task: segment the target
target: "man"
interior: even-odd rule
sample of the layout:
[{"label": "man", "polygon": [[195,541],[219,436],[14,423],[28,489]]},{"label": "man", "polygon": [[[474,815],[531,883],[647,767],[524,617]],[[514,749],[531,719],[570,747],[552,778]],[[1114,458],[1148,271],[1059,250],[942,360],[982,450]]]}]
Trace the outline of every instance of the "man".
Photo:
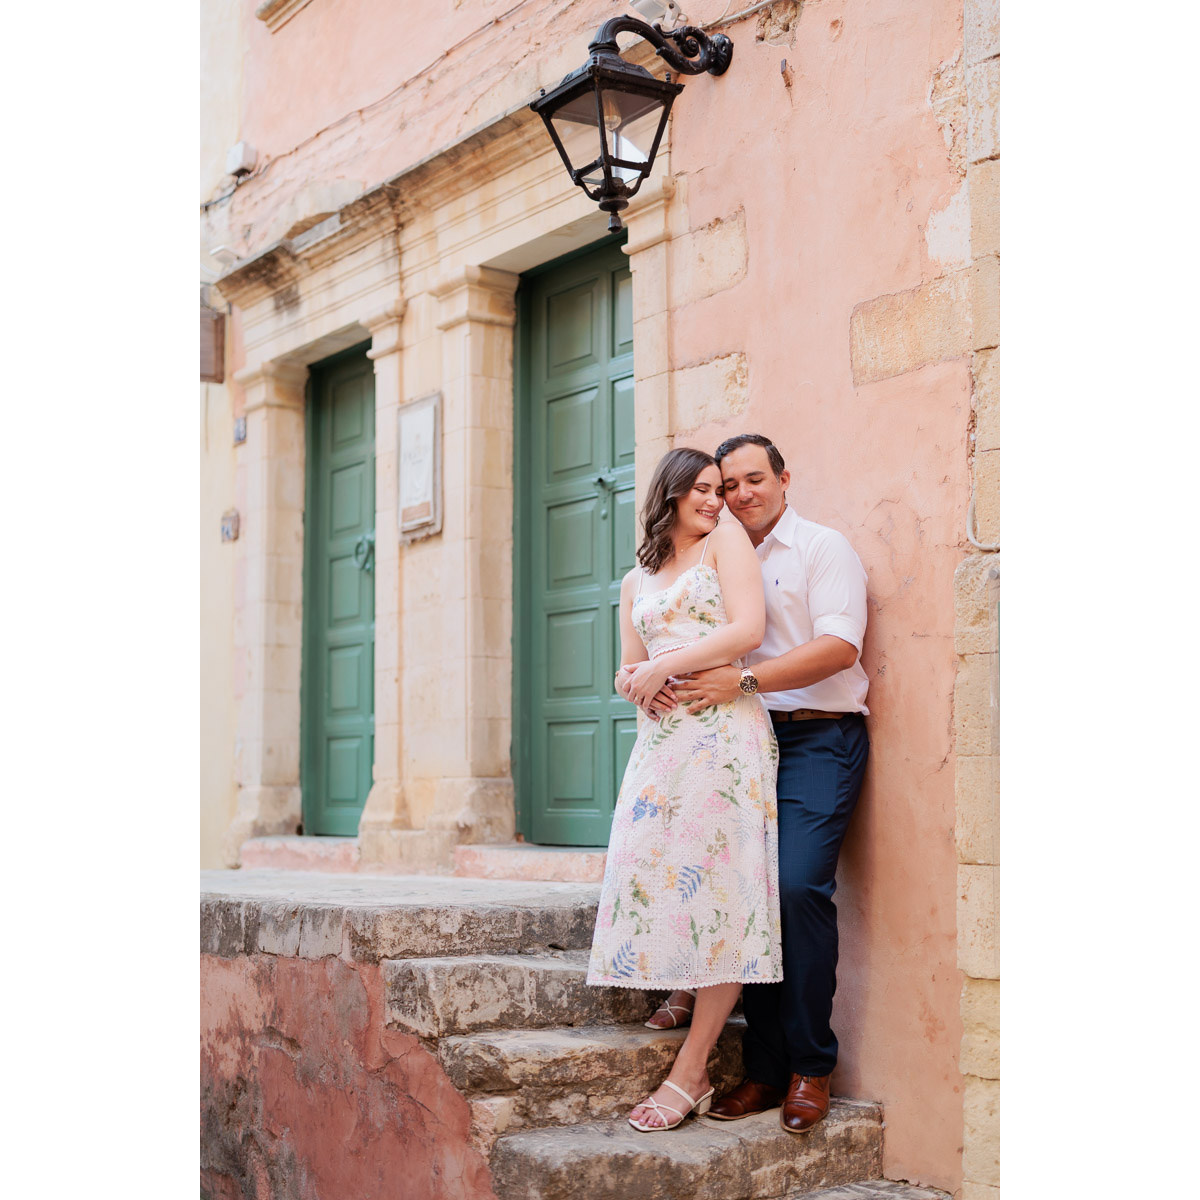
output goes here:
[{"label": "man", "polygon": [[[782,983],[747,985],[742,994],[747,1027],[744,1043],[745,1080],[711,1106],[709,1116],[732,1121],[781,1105],[781,1125],[788,1133],[806,1133],[826,1115],[838,1044],[830,1026],[838,946],[834,888],[838,855],[860,791],[868,753],[865,721],[868,680],[859,660],[867,618],[865,570],[842,534],[801,518],[785,501],[790,475],[777,448],[762,435],[746,434],[727,439],[716,451],[726,503],[748,533],[761,563],[766,604],[766,635],[744,671],[732,665],[696,673],[655,698],[667,707],[683,703],[691,713],[749,692],[760,692],[770,712],[779,746],[778,797],[779,873],[784,975]],[[668,999],[686,1006],[687,995],[679,992]]]}]

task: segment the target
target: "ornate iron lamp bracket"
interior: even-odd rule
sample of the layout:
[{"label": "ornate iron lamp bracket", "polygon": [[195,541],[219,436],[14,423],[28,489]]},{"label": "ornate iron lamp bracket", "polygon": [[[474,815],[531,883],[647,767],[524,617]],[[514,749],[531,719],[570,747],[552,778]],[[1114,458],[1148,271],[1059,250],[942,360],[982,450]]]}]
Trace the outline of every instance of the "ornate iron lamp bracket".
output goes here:
[{"label": "ornate iron lamp bracket", "polygon": [[665,33],[658,24],[652,25],[626,15],[608,19],[600,28],[588,48],[589,53],[605,53],[620,54],[615,37],[622,32],[636,33],[656,48],[656,53],[678,72],[691,75],[707,72],[719,77],[729,67],[732,58],[733,44],[730,38],[722,34],[710,36],[695,26],[683,26]]}]

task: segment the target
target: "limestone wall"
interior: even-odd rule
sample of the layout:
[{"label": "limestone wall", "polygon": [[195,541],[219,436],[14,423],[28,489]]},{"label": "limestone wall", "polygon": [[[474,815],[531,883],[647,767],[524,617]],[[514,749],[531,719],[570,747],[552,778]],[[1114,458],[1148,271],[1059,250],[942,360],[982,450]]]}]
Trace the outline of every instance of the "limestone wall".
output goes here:
[{"label": "limestone wall", "polygon": [[[199,537],[202,652],[200,667],[200,858],[202,867],[217,867],[230,863],[222,844],[236,807],[234,684],[234,594],[235,548],[220,540],[220,516],[234,504],[234,405],[240,401],[227,377],[226,383],[202,382],[199,388],[200,520]],[[200,38],[203,117],[200,130],[199,181],[201,202],[218,193],[225,180],[225,158],[228,147],[238,140],[241,118],[241,4],[236,0],[207,0],[201,7]],[[211,282],[220,272],[220,263],[208,252],[215,244],[201,232],[200,281]],[[237,354],[236,313],[227,321],[226,344],[232,362]]]},{"label": "limestone wall", "polygon": [[995,1200],[999,1195],[999,1027],[1000,1005],[999,958],[999,612],[1000,608],[999,405],[1000,334],[999,321],[999,80],[999,0],[966,0],[964,46],[968,132],[968,167],[973,333],[971,345],[974,540],[990,550],[972,548],[955,575],[955,649],[958,656],[955,707],[958,886],[958,963],[965,976],[961,1000],[963,1035],[960,1062],[964,1085],[963,1200]]}]

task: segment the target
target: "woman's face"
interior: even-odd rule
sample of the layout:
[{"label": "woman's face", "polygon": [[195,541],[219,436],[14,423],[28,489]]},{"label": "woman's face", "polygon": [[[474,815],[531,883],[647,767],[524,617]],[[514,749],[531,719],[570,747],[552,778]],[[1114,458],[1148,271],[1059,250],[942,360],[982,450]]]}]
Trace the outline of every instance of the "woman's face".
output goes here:
[{"label": "woman's face", "polygon": [[676,500],[677,522],[676,528],[680,534],[695,536],[705,536],[715,528],[723,505],[721,475],[717,465],[709,465],[698,474],[689,492]]}]

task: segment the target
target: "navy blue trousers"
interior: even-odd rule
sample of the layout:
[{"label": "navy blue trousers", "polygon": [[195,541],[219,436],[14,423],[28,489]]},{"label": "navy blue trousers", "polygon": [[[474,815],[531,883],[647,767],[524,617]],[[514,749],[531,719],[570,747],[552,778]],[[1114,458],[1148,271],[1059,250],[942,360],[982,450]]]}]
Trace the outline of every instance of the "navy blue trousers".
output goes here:
[{"label": "navy blue trousers", "polygon": [[748,1078],[786,1090],[792,1074],[823,1076],[833,1073],[839,1045],[830,1025],[838,955],[837,910],[833,899],[838,855],[859,796],[869,750],[864,717],[856,714],[837,719],[788,722],[774,725],[780,751],[778,777],[779,882],[784,981],[778,983],[745,985],[742,1002],[748,1027],[744,1039],[744,1061]]}]

